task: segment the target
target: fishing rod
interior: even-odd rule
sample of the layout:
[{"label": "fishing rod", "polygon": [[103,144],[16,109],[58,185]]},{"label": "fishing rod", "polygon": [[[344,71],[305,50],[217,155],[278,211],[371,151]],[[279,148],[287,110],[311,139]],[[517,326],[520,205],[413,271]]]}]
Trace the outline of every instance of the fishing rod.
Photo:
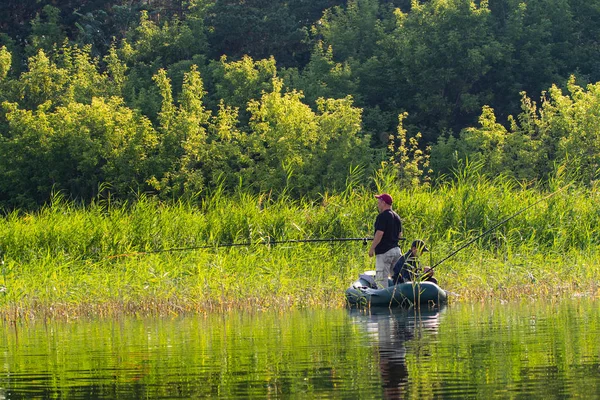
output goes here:
[{"label": "fishing rod", "polygon": [[210,245],[206,245],[183,247],[177,248],[159,249],[137,252],[115,255],[110,256],[107,258],[113,258],[147,254],[168,252],[187,251],[202,249],[225,247],[249,247],[255,245],[270,245],[294,243],[311,243],[326,242],[330,243],[337,242],[362,241],[365,246],[368,240],[369,241],[374,239],[369,237],[365,237],[363,238],[332,238],[310,239],[271,240],[269,237],[267,240],[255,242],[227,243]]},{"label": "fishing rod", "polygon": [[[569,183],[569,184],[548,195],[524,208],[512,215],[499,222],[481,234],[466,243],[439,261],[431,267],[431,271],[443,262],[447,260],[482,237],[486,235],[505,223],[541,202],[546,200],[553,196],[562,191],[574,183]],[[426,275],[424,273],[422,277]]]}]

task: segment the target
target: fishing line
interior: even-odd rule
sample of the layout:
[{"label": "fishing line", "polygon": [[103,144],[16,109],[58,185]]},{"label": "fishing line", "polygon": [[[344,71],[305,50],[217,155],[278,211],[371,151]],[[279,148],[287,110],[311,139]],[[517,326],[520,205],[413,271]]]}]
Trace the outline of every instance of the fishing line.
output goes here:
[{"label": "fishing line", "polygon": [[[456,254],[460,251],[476,241],[494,230],[501,225],[505,223],[541,202],[546,200],[553,196],[562,191],[574,183],[569,183],[569,184],[548,195],[524,208],[512,215],[499,222],[481,234],[466,243],[454,251],[431,267],[431,271],[443,262],[447,260]],[[424,273],[421,277],[421,280],[425,275]]]}]

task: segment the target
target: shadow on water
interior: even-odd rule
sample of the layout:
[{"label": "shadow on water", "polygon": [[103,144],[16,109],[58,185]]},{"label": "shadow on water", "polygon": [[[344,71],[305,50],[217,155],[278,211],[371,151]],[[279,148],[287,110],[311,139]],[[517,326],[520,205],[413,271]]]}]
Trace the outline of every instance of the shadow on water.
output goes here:
[{"label": "shadow on water", "polygon": [[385,398],[402,398],[406,396],[408,391],[410,371],[407,366],[406,359],[408,348],[407,343],[414,340],[426,340],[437,333],[440,321],[440,317],[446,307],[430,309],[394,309],[382,308],[360,309],[350,309],[349,313],[354,322],[363,326],[378,352],[383,394]]}]

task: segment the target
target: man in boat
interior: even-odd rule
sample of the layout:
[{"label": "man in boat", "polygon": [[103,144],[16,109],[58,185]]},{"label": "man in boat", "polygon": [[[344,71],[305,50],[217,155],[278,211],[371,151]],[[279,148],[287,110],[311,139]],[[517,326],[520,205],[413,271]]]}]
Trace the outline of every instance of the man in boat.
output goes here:
[{"label": "man in boat", "polygon": [[398,243],[402,235],[402,225],[401,220],[397,213],[392,210],[393,199],[389,194],[384,193],[375,196],[379,213],[375,221],[374,228],[375,232],[373,241],[368,253],[370,257],[376,256],[376,272],[375,281],[379,287],[388,287],[388,279],[391,274],[393,267],[402,255]]},{"label": "man in boat", "polygon": [[429,281],[437,284],[437,280],[433,276],[433,269],[426,267],[423,270],[423,276],[419,276],[421,272],[419,266],[418,258],[425,252],[429,251],[424,241],[419,239],[412,241],[410,250],[406,253],[402,255],[393,268],[394,275],[392,277],[392,281],[396,284],[410,281],[414,281],[418,279],[425,281]]}]

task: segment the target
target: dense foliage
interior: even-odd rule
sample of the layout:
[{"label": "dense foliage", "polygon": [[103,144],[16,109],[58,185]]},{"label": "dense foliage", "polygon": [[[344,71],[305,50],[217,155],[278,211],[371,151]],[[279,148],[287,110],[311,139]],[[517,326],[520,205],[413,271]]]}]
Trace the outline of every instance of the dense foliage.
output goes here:
[{"label": "dense foliage", "polygon": [[496,1],[450,0],[335,0],[301,1],[228,0],[72,1],[8,0],[0,24],[0,208],[35,207],[47,201],[53,191],[59,191],[86,202],[99,195],[128,199],[144,191],[166,198],[193,197],[218,187],[231,192],[241,185],[253,191],[300,196],[343,190],[351,182],[369,183],[373,176],[395,176],[399,185],[419,185],[448,174],[464,162],[477,162],[486,174],[505,174],[525,182],[545,180],[561,163],[586,184],[594,183],[599,173],[598,98],[600,74],[597,40],[600,23],[600,0],[500,0]]},{"label": "dense foliage", "polygon": [[[0,219],[0,272],[0,319],[101,313],[202,311],[235,308],[286,308],[344,304],[344,290],[364,271],[375,266],[361,240],[323,243],[296,243],[291,241],[310,238],[362,238],[372,235],[372,222],[377,212],[371,190],[351,187],[344,193],[325,196],[319,202],[249,193],[241,189],[228,196],[216,189],[199,204],[193,201],[166,202],[142,195],[132,204],[121,205],[104,199],[83,207],[54,195],[52,203],[26,215],[17,210]],[[564,189],[550,197],[536,189],[515,190],[513,181],[502,177],[491,180],[481,176],[473,166],[463,169],[457,180],[434,189],[422,187],[401,190],[386,185],[380,188],[393,194],[407,239],[424,238],[431,250],[421,258],[426,266],[441,262],[435,271],[442,288],[461,295],[453,300],[525,298],[575,292],[598,295],[598,252],[600,241],[600,190],[568,186],[556,175],[552,184]],[[468,246],[448,259],[453,250]],[[404,251],[410,242],[401,242]],[[515,217],[498,226],[508,216]]]}]

